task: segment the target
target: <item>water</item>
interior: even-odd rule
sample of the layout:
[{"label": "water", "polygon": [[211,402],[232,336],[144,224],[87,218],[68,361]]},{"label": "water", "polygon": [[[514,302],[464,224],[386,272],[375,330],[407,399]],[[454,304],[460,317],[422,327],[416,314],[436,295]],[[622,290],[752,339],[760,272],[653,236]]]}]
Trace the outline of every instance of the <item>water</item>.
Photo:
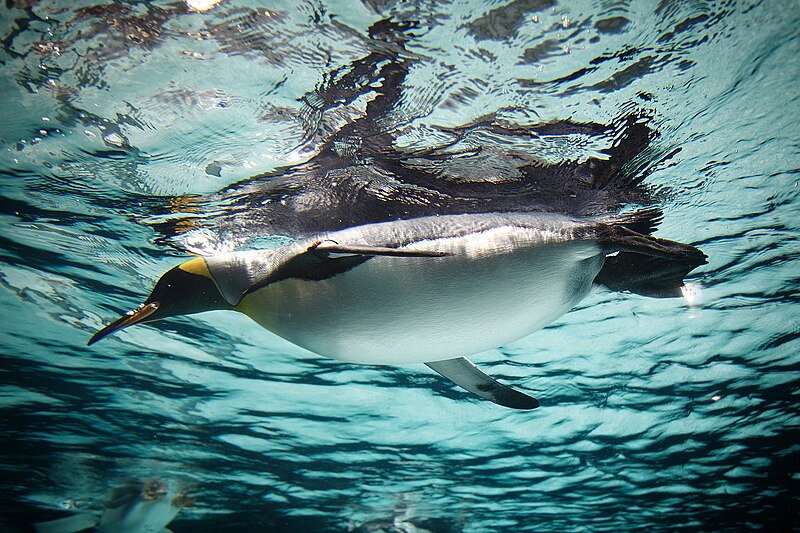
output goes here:
[{"label": "water", "polygon": [[[1,525],[12,530],[79,511],[99,514],[115,489],[132,480],[163,479],[187,488],[197,502],[169,524],[172,531],[281,531],[412,530],[413,523],[437,531],[797,530],[800,350],[798,296],[800,121],[799,107],[800,7],[796,2],[515,2],[313,2],[251,4],[225,1],[205,12],[190,11],[182,3],[85,5],[9,1],[0,18],[3,104],[0,113],[3,230],[0,287],[2,314]],[[701,289],[690,301],[597,291],[551,327],[475,359],[488,373],[540,398],[542,408],[518,413],[470,397],[418,364],[399,368],[358,366],[317,358],[253,326],[247,318],[222,311],[129,330],[90,349],[84,343],[105,321],[138,304],[160,274],[187,255],[283,242],[267,214],[248,210],[248,178],[308,159],[330,134],[360,115],[370,96],[327,109],[299,101],[326,83],[325,77],[369,55],[377,46],[366,37],[370,25],[387,18],[418,23],[399,58],[409,66],[400,100],[385,123],[408,149],[430,148],[448,142],[443,130],[475,123],[492,114],[503,124],[531,125],[558,120],[607,124],[631,109],[646,110],[656,131],[651,163],[680,147],[680,152],[653,166],[646,182],[666,215],[657,235],[698,245],[710,260],[691,276]],[[544,158],[591,157],[610,145],[606,135],[538,146]],[[275,207],[297,199],[288,192],[267,198]]]}]

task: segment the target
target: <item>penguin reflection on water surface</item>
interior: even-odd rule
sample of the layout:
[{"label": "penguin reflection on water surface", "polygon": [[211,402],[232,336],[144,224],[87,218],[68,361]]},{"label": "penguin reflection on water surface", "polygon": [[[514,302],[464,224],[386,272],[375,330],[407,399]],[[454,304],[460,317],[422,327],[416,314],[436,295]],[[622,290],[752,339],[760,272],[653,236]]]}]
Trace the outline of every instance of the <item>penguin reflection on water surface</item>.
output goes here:
[{"label": "penguin reflection on water surface", "polygon": [[503,213],[436,216],[359,226],[323,234],[274,249],[235,252],[191,259],[165,273],[143,305],[95,333],[89,344],[130,325],[216,309],[240,310],[265,328],[295,344],[323,356],[356,363],[375,364],[423,363],[467,390],[501,405],[524,409],[538,407],[538,401],[493,380],[465,358],[519,339],[551,323],[584,299],[594,284],[654,296],[678,296],[686,274],[706,261],[703,253],[693,246],[650,236],[661,216],[655,209],[624,215],[582,219],[547,213]]}]

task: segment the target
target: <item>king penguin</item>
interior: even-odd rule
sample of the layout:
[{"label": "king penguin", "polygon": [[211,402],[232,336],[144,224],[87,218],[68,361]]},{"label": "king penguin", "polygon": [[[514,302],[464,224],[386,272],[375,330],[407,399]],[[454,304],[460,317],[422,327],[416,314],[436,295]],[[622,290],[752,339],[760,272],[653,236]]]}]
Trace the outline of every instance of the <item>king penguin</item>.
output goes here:
[{"label": "king penguin", "polygon": [[194,506],[194,499],[184,490],[165,480],[153,479],[145,482],[126,485],[115,491],[100,517],[90,513],[81,513],[50,521],[33,524],[33,530],[37,533],[75,533],[93,528],[96,533],[170,533],[166,527],[177,515],[182,508]]},{"label": "king penguin", "polygon": [[687,273],[705,262],[705,255],[693,246],[650,236],[661,214],[651,209],[629,214],[586,219],[548,213],[498,213],[433,216],[365,225],[325,233],[273,249],[234,252],[188,260],[164,273],[143,305],[101,329],[88,341],[90,345],[125,326],[211,310],[228,309],[244,313],[261,326],[295,344],[320,355],[343,361],[368,364],[423,363],[467,390],[503,406],[521,409],[538,408],[538,400],[500,383],[478,369],[466,356],[493,349],[524,337],[554,321],[581,301],[595,284],[659,297],[677,294]]}]

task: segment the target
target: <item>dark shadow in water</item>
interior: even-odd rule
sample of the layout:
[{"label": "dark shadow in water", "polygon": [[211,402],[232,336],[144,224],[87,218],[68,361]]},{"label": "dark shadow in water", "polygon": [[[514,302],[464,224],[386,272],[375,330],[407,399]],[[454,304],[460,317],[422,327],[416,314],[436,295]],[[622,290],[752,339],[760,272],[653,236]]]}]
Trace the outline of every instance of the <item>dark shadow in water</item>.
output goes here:
[{"label": "dark shadow in water", "polygon": [[[189,229],[203,227],[230,240],[272,234],[296,236],[369,223],[430,215],[503,211],[544,211],[586,216],[612,212],[627,204],[651,204],[653,195],[641,185],[648,172],[675,153],[660,158],[652,153],[651,142],[656,135],[649,125],[649,116],[632,106],[612,124],[578,123],[566,120],[524,127],[506,123],[493,114],[463,127],[437,128],[438,146],[422,149],[400,149],[397,141],[408,121],[398,126],[396,116],[402,97],[403,83],[415,59],[405,46],[412,37],[416,24],[384,20],[370,27],[368,43],[372,53],[352,63],[324,75],[319,87],[301,98],[306,135],[297,151],[303,162],[252,177],[208,196],[172,198],[151,224],[165,242]],[[579,160],[546,161],[534,153],[547,143],[564,145],[579,137],[596,141],[615,139],[603,158],[590,157]],[[334,129],[325,118],[333,110],[348,115],[346,123]],[[363,113],[353,108],[359,98],[369,100]]]},{"label": "dark shadow in water", "polygon": [[[651,144],[657,134],[650,126],[650,116],[633,102],[610,124],[582,123],[565,120],[535,125],[510,124],[495,113],[459,127],[433,127],[422,148],[402,148],[397,139],[413,130],[406,100],[412,97],[403,91],[407,74],[422,58],[409,45],[423,29],[424,23],[391,19],[376,21],[361,39],[368,52],[364,57],[323,74],[317,87],[300,98],[304,136],[294,153],[298,163],[251,177],[208,196],[138,197],[129,216],[154,228],[159,243],[182,248],[181,234],[192,229],[207,229],[220,240],[246,244],[250,238],[275,234],[297,236],[368,223],[430,215],[503,211],[544,211],[583,216],[611,213],[628,204],[652,204],[652,192],[641,185],[647,174],[674,155],[661,153]],[[77,9],[72,18],[61,23],[65,31],[85,26],[90,29],[59,40],[43,38],[28,53],[44,56],[80,46],[87,48],[74,67],[79,86],[47,85],[64,67],[49,67],[47,75],[27,68],[16,80],[30,91],[48,89],[59,104],[55,115],[60,124],[101,130],[105,148],[86,154],[90,160],[112,160],[128,164],[122,172],[135,176],[137,166],[147,165],[149,157],[128,141],[124,127],[142,128],[132,112],[107,119],[78,106],[81,87],[104,87],[104,67],[134,49],[147,52],[161,45],[170,33],[168,21],[188,15],[182,3],[169,7],[108,5]],[[220,22],[204,29],[203,38],[214,39],[225,53],[251,57],[281,66],[288,58],[269,52],[287,45],[274,33],[285,28],[278,13],[245,12],[228,24]],[[492,27],[513,33],[523,12],[544,10],[551,2],[516,2],[487,14]],[[4,40],[6,51],[17,56],[15,40],[38,18],[30,7],[14,21],[16,28]],[[610,145],[601,158],[570,147],[577,145]],[[205,167],[208,175],[221,176],[222,165],[214,160]],[[358,33],[337,23],[337,32],[352,37]],[[557,155],[542,157],[546,146]]]}]

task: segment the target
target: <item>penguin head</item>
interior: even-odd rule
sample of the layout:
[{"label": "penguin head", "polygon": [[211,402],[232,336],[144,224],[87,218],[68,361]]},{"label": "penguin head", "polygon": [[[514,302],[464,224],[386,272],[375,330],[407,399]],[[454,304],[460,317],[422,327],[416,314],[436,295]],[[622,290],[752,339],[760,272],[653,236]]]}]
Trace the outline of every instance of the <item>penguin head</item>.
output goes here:
[{"label": "penguin head", "polygon": [[112,333],[134,324],[151,322],[171,317],[221,309],[234,309],[224,298],[215,283],[204,259],[195,258],[173,268],[168,271],[159,279],[150,295],[140,307],[127,313],[96,332],[86,344],[91,345]]}]

